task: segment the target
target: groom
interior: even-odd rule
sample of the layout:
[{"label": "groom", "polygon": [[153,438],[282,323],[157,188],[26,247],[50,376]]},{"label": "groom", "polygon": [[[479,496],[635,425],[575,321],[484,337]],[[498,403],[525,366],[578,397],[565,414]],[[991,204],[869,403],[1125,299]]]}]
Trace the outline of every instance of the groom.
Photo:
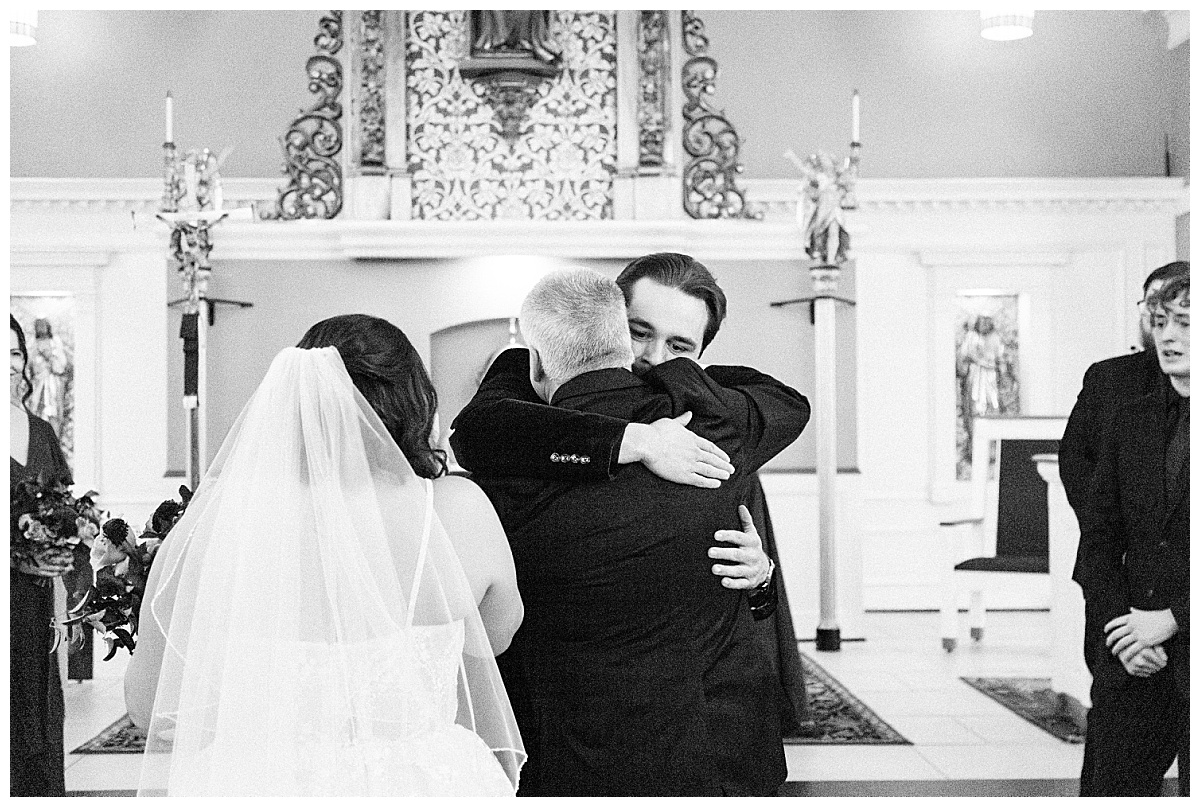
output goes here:
[{"label": "groom", "polygon": [[[568,409],[644,423],[693,411],[690,427],[726,451],[737,471],[717,490],[678,486],[657,478],[640,464],[621,465],[610,483],[586,484],[508,476],[476,476],[498,511],[513,548],[527,618],[505,658],[506,677],[529,755],[520,793],[531,795],[771,795],[786,776],[768,661],[738,637],[745,614],[744,593],[714,577],[710,557],[703,550],[717,531],[738,529],[737,504],[745,494],[748,474],[795,440],[808,417],[804,396],[747,368],[710,368],[706,373],[688,358],[665,362],[643,380],[628,371],[632,360],[623,296],[612,281],[587,269],[547,275],[531,292],[522,309],[522,328],[532,350],[504,352],[489,371],[489,377],[510,376],[528,364],[529,378],[542,399]],[[734,726],[741,755],[752,764],[731,767],[725,745]],[[724,690],[736,688],[736,701]]]}]

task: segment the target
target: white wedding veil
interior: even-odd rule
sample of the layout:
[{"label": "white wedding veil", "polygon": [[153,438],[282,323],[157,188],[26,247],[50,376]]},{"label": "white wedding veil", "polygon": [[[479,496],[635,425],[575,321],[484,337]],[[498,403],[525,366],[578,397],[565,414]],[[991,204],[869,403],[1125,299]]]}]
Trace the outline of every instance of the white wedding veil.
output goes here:
[{"label": "white wedding veil", "polygon": [[356,390],[336,348],[283,349],[241,413],[185,513],[155,557],[157,585],[145,596],[166,640],[138,793],[180,795],[400,795],[394,790],[437,793],[439,765],[451,765],[466,742],[499,777],[498,761],[514,790],[525,754],[474,597],[454,549],[434,511],[430,481],[418,477],[366,399]]}]

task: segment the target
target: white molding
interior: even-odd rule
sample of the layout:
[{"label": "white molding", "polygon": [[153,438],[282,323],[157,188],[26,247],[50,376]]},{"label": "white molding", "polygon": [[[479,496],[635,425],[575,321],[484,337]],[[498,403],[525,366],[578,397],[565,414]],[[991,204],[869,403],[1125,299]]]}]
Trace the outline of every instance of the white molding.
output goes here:
[{"label": "white molding", "polygon": [[[1181,214],[1191,208],[1185,178],[1146,177],[1056,178],[983,178],[907,179],[862,178],[856,187],[861,210],[889,210],[913,207],[964,208],[1001,206],[1034,207],[1104,208],[1113,205],[1140,207],[1179,206]],[[37,178],[10,177],[10,202],[13,207],[41,205],[99,207],[123,205],[138,209],[158,202],[162,193],[161,180],[152,178],[119,179],[109,178]],[[275,200],[283,178],[222,178],[224,197],[230,206]],[[741,179],[748,200],[769,206],[790,205],[794,211],[800,179]]]},{"label": "white molding", "polygon": [[[39,178],[11,177],[9,183],[10,208],[51,208],[120,209],[139,211],[156,209],[163,193],[163,180],[155,178]],[[248,205],[252,202],[274,200],[284,179],[222,178],[221,184],[226,205],[232,207]]]},{"label": "white molding", "polygon": [[10,249],[10,266],[81,266],[93,268],[99,268],[108,264],[112,257],[112,251],[83,250],[64,249],[60,246],[52,247],[43,247],[22,245]]},{"label": "white molding", "polygon": [[[857,185],[859,210],[872,213],[990,209],[1020,209],[1043,210],[1047,208],[1072,212],[1089,212],[1140,209],[1151,211],[1167,208],[1181,214],[1191,209],[1187,181],[1182,178],[1134,177],[1130,178],[958,178],[936,179],[860,179]],[[748,200],[764,205],[769,219],[783,214],[794,217],[800,179],[744,179],[743,183]]]},{"label": "white molding", "polygon": [[1064,266],[1071,262],[1071,256],[1066,253],[998,251],[982,251],[978,249],[971,251],[917,251],[918,262],[926,268],[994,266],[1040,266],[1049,267]]},{"label": "white molding", "polygon": [[[213,259],[298,260],[453,258],[505,254],[537,254],[573,259],[609,258],[624,259],[662,250],[686,252],[708,260],[797,260],[805,258],[795,216],[796,180],[746,180],[747,198],[766,207],[765,221],[667,219],[564,222],[527,221],[321,220],[248,222],[223,221],[214,242]],[[886,221],[919,213],[951,214],[978,211],[1116,215],[1180,213],[1188,210],[1188,188],[1182,178],[980,179],[864,179],[859,182],[861,249],[877,248],[875,230]],[[106,249],[157,248],[166,232],[165,224],[125,229],[120,222],[121,212],[153,212],[162,192],[157,179],[77,179],[13,178],[10,183],[11,214],[39,217],[47,211],[105,223],[95,232],[65,231],[50,221],[25,220],[14,231],[10,250],[33,253],[49,247],[59,252],[93,252]],[[1029,243],[1036,255],[970,239],[961,248],[977,253],[973,261],[1062,264],[1062,256],[1047,254],[1065,245]],[[231,208],[275,200],[279,179],[224,179],[223,186]],[[904,239],[885,238],[895,248]],[[942,242],[956,252],[949,235]],[[980,251],[997,253],[979,258]]]}]

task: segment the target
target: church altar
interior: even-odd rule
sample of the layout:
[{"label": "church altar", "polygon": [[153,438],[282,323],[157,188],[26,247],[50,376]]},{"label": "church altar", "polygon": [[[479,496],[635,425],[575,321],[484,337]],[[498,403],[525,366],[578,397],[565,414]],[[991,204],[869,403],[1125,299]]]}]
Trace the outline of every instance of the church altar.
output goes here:
[{"label": "church altar", "polygon": [[[797,211],[799,178],[741,178],[735,126],[706,100],[718,75],[698,16],[685,12],[549,12],[550,58],[477,52],[469,13],[382,11],[325,15],[306,69],[316,98],[284,137],[288,174],[280,178],[221,178],[224,208],[255,207],[263,221],[224,221],[212,226],[212,295],[254,302],[252,310],[219,309],[208,332],[208,359],[201,395],[207,402],[205,450],[210,458],[275,353],[321,317],[357,311],[384,316],[403,328],[429,365],[444,400],[499,346],[526,290],[546,271],[563,263],[584,263],[614,276],[632,257],[656,251],[685,251],[708,265],[729,296],[730,316],[703,360],[756,366],[813,398],[813,324],[804,308],[772,309],[771,302],[813,293]],[[1175,219],[1189,204],[1184,180],[1163,178],[893,179],[871,177],[869,134],[848,227],[854,234],[854,262],[839,290],[857,305],[838,312],[838,598],[842,638],[861,638],[863,609],[936,609],[940,582],[937,522],[968,493],[955,474],[955,300],[963,291],[1000,290],[1019,297],[1021,313],[1021,414],[1066,415],[1089,363],[1125,351],[1137,338],[1136,300],[1146,273],[1175,257]],[[98,490],[113,515],[143,513],[177,490],[183,465],[178,315],[166,307],[179,294],[162,224],[132,226],[131,214],[154,215],[163,196],[161,179],[11,179],[11,293],[64,292],[75,298],[76,482]],[[763,472],[798,635],[809,639],[817,622],[817,491],[812,426]],[[1016,590],[994,607],[1047,607],[1030,592]],[[477,333],[459,368],[446,344]],[[338,149],[317,134],[336,122]],[[464,79],[457,60],[476,63]],[[442,412],[443,432],[455,413]]]}]

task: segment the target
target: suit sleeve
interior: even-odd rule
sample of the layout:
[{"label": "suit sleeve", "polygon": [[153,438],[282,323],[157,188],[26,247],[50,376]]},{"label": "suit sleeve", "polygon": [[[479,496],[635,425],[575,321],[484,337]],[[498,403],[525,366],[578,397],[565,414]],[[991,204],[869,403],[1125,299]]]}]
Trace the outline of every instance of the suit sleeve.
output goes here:
[{"label": "suit sleeve", "polygon": [[1068,419],[1059,448],[1059,466],[1060,476],[1070,505],[1078,515],[1087,502],[1091,478],[1096,462],[1096,440],[1097,425],[1096,421],[1097,391],[1096,368],[1094,364],[1085,374],[1081,391]]},{"label": "suit sleeve", "polygon": [[662,389],[672,398],[672,415],[678,415],[685,411],[693,411],[693,420],[688,426],[722,446],[726,440],[741,443],[747,450],[742,464],[748,473],[756,470],[798,438],[808,421],[811,409],[804,395],[769,376],[747,367],[713,365],[704,370],[688,358],[680,358],[661,364],[643,378]]},{"label": "suit sleeve", "polygon": [[1111,620],[1130,612],[1127,582],[1123,562],[1127,547],[1127,532],[1122,514],[1118,471],[1116,438],[1122,420],[1118,417],[1104,433],[1086,501],[1080,516],[1081,535],[1073,577],[1082,589],[1088,622],[1100,629]]},{"label": "suit sleeve", "polygon": [[521,476],[562,481],[605,481],[614,474],[627,421],[599,414],[577,412],[547,405],[537,395],[529,381],[527,349],[515,348],[503,352],[491,365],[475,395],[453,422],[450,443],[459,464],[473,474],[485,476]]},{"label": "suit sleeve", "polygon": [[1171,602],[1169,607],[1178,626],[1178,632],[1182,635],[1188,635],[1190,628],[1190,596],[1189,592],[1185,590]]}]

